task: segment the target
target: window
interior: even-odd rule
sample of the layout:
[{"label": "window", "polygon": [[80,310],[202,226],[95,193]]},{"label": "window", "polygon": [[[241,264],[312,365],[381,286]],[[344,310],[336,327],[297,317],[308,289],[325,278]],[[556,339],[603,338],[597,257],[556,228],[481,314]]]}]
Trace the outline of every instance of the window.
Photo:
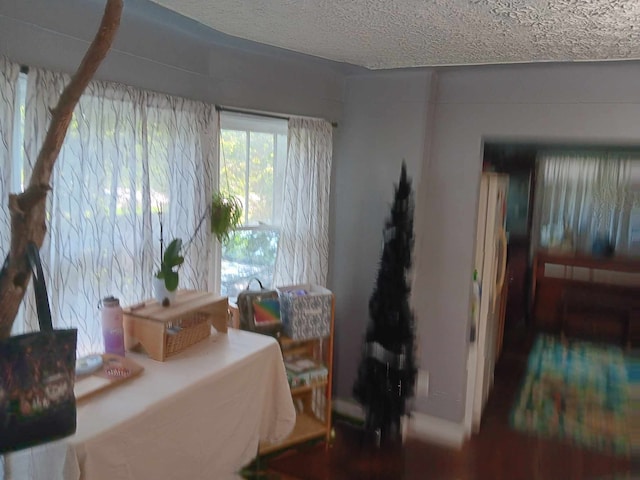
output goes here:
[{"label": "window", "polygon": [[[13,124],[13,134],[11,160],[10,164],[8,168],[11,173],[10,180],[8,185],[10,193],[22,192],[25,180],[24,175],[24,157],[23,142],[25,126],[26,95],[27,81],[27,73],[21,72],[18,77],[16,87],[16,99]],[[13,335],[24,333],[24,303],[20,308],[16,316],[12,331]],[[10,247],[10,240],[3,239],[0,249],[4,255],[7,253]],[[9,231],[7,231],[7,237],[9,238]]]},{"label": "window", "polygon": [[242,202],[244,219],[242,227],[238,229],[222,247],[221,258],[221,294],[234,298],[245,287],[252,278],[257,277],[266,287],[271,285],[278,246],[283,187],[283,172],[287,151],[287,121],[244,114],[222,113],[220,120],[220,132],[219,189],[234,195]]},{"label": "window", "polygon": [[12,170],[11,189],[12,192],[20,192],[23,190],[24,178],[23,163],[24,165],[24,152],[22,147],[24,135],[25,121],[26,99],[27,77],[26,73],[19,73],[16,92],[16,106],[14,122],[13,155],[14,162]]},{"label": "window", "polygon": [[636,184],[640,167],[640,157],[637,151],[550,151],[540,153],[536,189],[536,218],[540,227],[538,240],[541,247],[599,254],[603,251],[625,255],[638,253],[632,232],[633,208],[638,206],[639,195]]}]

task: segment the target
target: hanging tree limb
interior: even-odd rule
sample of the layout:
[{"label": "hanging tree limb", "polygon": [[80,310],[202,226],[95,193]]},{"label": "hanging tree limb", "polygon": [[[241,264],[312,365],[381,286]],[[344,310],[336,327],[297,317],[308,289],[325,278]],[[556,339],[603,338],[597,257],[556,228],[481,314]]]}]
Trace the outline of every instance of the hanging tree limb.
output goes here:
[{"label": "hanging tree limb", "polygon": [[75,108],[82,94],[108,52],[114,39],[119,26],[124,0],[107,0],[100,27],[73,77],[63,91],[55,108],[52,109],[52,116],[46,136],[35,163],[28,186],[23,193],[9,195],[9,207],[11,219],[11,241],[8,266],[0,273],[0,339],[8,337],[30,278],[30,270],[25,256],[26,244],[31,241],[42,247],[46,231],[45,217],[46,199],[52,170],[57,159]]}]

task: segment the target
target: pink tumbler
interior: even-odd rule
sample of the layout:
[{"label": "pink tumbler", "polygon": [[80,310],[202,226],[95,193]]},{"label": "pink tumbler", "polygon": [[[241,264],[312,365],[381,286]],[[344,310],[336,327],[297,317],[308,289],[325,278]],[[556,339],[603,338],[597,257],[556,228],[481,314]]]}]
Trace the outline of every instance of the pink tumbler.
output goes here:
[{"label": "pink tumbler", "polygon": [[125,356],[124,341],[123,316],[123,311],[117,298],[111,296],[103,298],[101,310],[102,316],[102,328],[105,352],[122,356]]}]

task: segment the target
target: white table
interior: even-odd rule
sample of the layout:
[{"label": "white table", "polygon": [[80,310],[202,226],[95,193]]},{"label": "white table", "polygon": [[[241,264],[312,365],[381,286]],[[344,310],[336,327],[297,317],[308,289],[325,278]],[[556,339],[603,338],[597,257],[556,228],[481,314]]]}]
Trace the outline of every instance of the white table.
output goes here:
[{"label": "white table", "polygon": [[152,360],[141,354],[127,354],[146,369],[139,377],[95,396],[78,405],[77,432],[71,437],[8,455],[8,479],[23,480],[77,480],[216,479],[237,478],[236,473],[256,456],[259,441],[278,441],[284,439],[293,428],[296,416],[278,344],[271,337],[230,329],[228,334],[216,334],[162,363]]}]

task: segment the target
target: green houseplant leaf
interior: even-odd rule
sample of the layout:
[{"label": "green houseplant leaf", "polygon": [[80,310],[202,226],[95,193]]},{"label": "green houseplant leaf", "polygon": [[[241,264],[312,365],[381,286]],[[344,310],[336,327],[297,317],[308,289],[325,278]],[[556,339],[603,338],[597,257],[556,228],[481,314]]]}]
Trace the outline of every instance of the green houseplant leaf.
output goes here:
[{"label": "green houseplant leaf", "polygon": [[182,241],[179,237],[170,242],[165,251],[161,262],[160,269],[157,274],[157,278],[164,279],[166,289],[169,291],[174,291],[178,288],[179,278],[178,270],[174,271],[174,268],[179,268],[184,261],[184,257],[179,254],[182,247]]},{"label": "green houseplant leaf", "polygon": [[174,291],[177,289],[179,281],[179,276],[178,272],[171,271],[165,272],[165,274],[164,278],[166,289],[169,291]]}]

